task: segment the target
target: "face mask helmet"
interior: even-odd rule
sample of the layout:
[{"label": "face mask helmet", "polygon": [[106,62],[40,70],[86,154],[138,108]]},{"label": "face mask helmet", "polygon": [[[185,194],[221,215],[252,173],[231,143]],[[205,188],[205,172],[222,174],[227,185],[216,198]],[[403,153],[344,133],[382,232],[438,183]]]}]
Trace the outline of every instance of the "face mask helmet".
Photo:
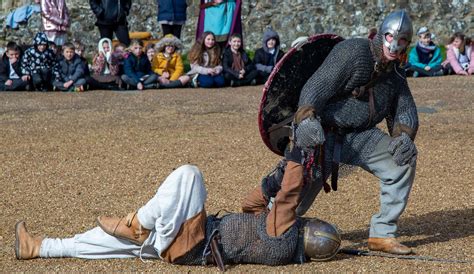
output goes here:
[{"label": "face mask helmet", "polygon": [[337,228],[333,225],[324,221],[314,218],[305,219],[303,239],[304,239],[304,252],[306,256],[310,258],[314,261],[326,261],[331,259],[338,253],[341,242],[341,238]]},{"label": "face mask helmet", "polygon": [[[383,35],[383,44],[389,49],[390,53],[404,53],[406,50],[412,39],[413,31],[412,22],[405,10],[399,10],[391,13],[385,18],[379,29],[379,33]],[[393,40],[389,43],[386,39],[386,34],[390,34],[393,36]],[[400,43],[400,40],[405,40],[407,43]]]}]

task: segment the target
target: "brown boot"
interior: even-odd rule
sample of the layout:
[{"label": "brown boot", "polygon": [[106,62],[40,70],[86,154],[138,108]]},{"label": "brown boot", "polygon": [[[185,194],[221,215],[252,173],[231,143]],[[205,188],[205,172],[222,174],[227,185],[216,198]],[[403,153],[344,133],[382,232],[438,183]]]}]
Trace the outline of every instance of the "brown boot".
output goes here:
[{"label": "brown boot", "polygon": [[137,245],[142,245],[143,243],[148,237],[150,233],[150,230],[143,228],[136,217],[137,212],[133,212],[135,213],[130,213],[125,217],[120,218],[116,217],[110,217],[98,216],[97,221],[98,225],[108,234],[121,239],[127,240]]},{"label": "brown boot", "polygon": [[368,241],[368,246],[369,250],[376,251],[382,251],[388,253],[400,255],[405,255],[409,254],[413,252],[412,249],[400,243],[394,238],[369,238]]},{"label": "brown boot", "polygon": [[40,249],[43,238],[38,236],[36,237],[31,236],[28,232],[24,221],[21,221],[16,224],[15,231],[15,250],[16,258],[20,260],[34,259],[39,257]]}]

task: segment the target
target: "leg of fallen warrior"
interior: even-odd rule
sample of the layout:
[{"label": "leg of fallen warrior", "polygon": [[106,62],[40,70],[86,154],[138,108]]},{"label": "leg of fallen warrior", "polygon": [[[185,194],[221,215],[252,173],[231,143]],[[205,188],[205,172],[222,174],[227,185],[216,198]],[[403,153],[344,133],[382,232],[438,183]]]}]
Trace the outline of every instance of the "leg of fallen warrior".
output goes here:
[{"label": "leg of fallen warrior", "polygon": [[244,213],[248,213],[259,214],[265,212],[267,209],[268,202],[264,197],[262,190],[262,187],[259,185],[252,191],[246,196],[242,202],[242,210]]},{"label": "leg of fallen warrior", "polygon": [[267,217],[266,224],[267,228],[266,228],[268,235],[276,237],[282,234],[296,222],[296,210],[303,185],[304,180],[303,175],[304,167],[300,164],[292,161],[288,161],[287,167],[286,167],[281,187],[276,196],[271,210]]},{"label": "leg of fallen warrior", "polygon": [[282,158],[275,167],[262,179],[261,184],[246,196],[242,202],[242,209],[244,213],[248,213],[259,214],[265,212],[269,210],[269,199],[276,196],[277,192],[281,189],[281,186],[287,161]]},{"label": "leg of fallen warrior", "polygon": [[[137,216],[140,223],[145,229],[156,229],[156,236],[153,244],[159,255],[168,248],[180,231],[182,225],[187,221],[200,216],[204,216],[205,221],[205,212],[204,205],[206,200],[207,194],[204,184],[202,175],[200,171],[197,167],[190,165],[184,165],[172,172],[160,186],[156,194],[151,200],[138,210]],[[195,239],[188,239],[189,244],[192,245],[197,241],[201,240],[199,237],[205,237],[204,232],[200,236]]]},{"label": "leg of fallen warrior", "polygon": [[100,227],[97,227],[84,233],[75,235],[74,237],[61,239],[57,238],[45,238],[42,242],[39,254],[41,258],[60,258],[71,257],[87,259],[100,259],[123,258],[130,258],[140,256],[140,249],[142,258],[159,258],[157,252],[152,248],[143,248],[128,241],[119,239],[104,232]]},{"label": "leg of fallen warrior", "polygon": [[377,145],[374,151],[369,157],[366,164],[361,167],[370,172],[380,179],[380,212],[374,215],[371,220],[370,237],[381,238],[389,238],[396,237],[397,223],[407,204],[409,195],[415,176],[415,168],[408,165],[398,166],[393,160],[392,156],[388,151],[388,146],[392,138],[386,135]]}]

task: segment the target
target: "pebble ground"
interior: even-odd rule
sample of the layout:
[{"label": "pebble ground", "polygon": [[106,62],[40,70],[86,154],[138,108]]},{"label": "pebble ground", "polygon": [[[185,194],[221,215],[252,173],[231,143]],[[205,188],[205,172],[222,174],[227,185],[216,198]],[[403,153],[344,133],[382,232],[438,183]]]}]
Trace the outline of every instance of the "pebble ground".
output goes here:
[{"label": "pebble ground", "polygon": [[[2,221],[0,227],[0,272],[216,272],[216,267],[176,266],[154,260],[146,264],[137,259],[88,260],[76,259],[44,259],[17,261],[14,254],[14,224],[25,219],[30,233],[52,237],[68,237],[95,227],[95,218],[100,215],[123,215],[138,208],[152,196],[167,174],[180,165],[190,163],[196,165],[203,171],[208,192],[207,212],[214,213],[221,209],[239,212],[241,200],[277,162],[279,157],[267,149],[261,140],[257,124],[257,112],[263,86],[252,87],[200,90],[195,89],[135,91],[126,92],[96,91],[81,93],[0,93],[0,209]],[[400,221],[400,241],[416,249],[417,255],[460,260],[474,260],[474,177],[473,173],[474,147],[474,77],[448,76],[437,78],[411,78],[409,83],[420,111],[420,127],[416,141],[419,153],[416,177],[408,206]],[[345,246],[354,246],[365,250],[370,216],[378,211],[378,184],[376,179],[362,170],[357,169],[340,179],[338,191],[320,195],[307,214],[336,224],[341,231]],[[446,263],[373,257],[358,257],[340,254],[331,261],[273,267],[254,265],[228,266],[230,272],[427,272],[474,272],[474,263]]]}]

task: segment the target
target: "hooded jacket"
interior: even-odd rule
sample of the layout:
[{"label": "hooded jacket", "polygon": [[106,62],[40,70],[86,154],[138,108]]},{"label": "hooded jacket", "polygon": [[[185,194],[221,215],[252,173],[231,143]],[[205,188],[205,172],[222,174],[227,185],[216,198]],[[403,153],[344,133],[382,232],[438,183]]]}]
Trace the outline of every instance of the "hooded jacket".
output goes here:
[{"label": "hooded jacket", "polygon": [[131,6],[131,0],[89,0],[91,8],[97,19],[96,25],[103,25],[126,24],[127,22],[126,17],[128,16]]},{"label": "hooded jacket", "polygon": [[[115,76],[119,74],[119,61],[116,55],[112,54],[112,41],[107,38],[102,38],[98,44],[98,53],[94,56],[92,64],[92,68],[95,75],[111,75]],[[104,52],[103,45],[104,42],[108,42],[111,50],[107,53]],[[102,57],[100,53],[103,53]]]},{"label": "hooded jacket", "polygon": [[68,9],[66,5],[65,0],[41,0],[41,12],[43,24],[45,31],[49,31],[66,32],[70,24],[69,19],[69,14]]},{"label": "hooded jacket", "polygon": [[[269,28],[264,32],[263,39],[263,44],[262,48],[257,49],[255,53],[254,62],[257,70],[265,72],[270,73],[275,65],[283,56],[284,52],[280,50],[280,41],[278,33]],[[272,55],[267,46],[267,41],[273,38],[276,40],[275,51]]]},{"label": "hooded jacket", "polygon": [[55,62],[55,55],[53,51],[47,47],[45,51],[41,52],[38,49],[38,45],[48,45],[48,40],[46,34],[42,32],[40,32],[35,35],[33,46],[27,49],[23,55],[21,63],[22,73],[28,75],[37,74],[40,70],[47,69],[52,69]]}]

